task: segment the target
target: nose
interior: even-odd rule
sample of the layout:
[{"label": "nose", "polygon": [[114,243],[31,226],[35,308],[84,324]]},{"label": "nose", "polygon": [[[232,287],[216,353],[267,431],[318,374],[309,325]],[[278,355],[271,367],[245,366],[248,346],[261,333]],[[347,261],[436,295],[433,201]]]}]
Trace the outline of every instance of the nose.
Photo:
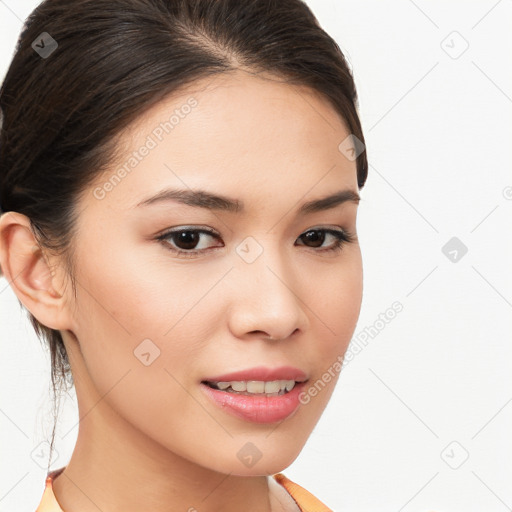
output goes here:
[{"label": "nose", "polygon": [[293,266],[291,261],[286,261],[287,256],[276,248],[265,247],[263,251],[255,261],[249,263],[241,258],[235,264],[235,268],[231,275],[232,288],[229,321],[231,332],[239,338],[260,337],[269,337],[274,340],[281,340],[286,339],[297,331],[305,331],[308,324],[308,318],[305,311],[307,307],[300,281],[301,271],[297,266]]}]

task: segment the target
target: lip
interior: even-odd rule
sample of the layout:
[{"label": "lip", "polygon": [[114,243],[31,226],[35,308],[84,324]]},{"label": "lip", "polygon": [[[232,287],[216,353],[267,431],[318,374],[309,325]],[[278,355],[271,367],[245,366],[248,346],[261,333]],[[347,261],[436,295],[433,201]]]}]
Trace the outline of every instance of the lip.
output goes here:
[{"label": "lip", "polygon": [[209,377],[202,380],[202,382],[219,382],[242,381],[265,381],[288,380],[293,380],[297,382],[305,382],[308,378],[307,374],[300,369],[290,366],[284,366],[272,368],[260,366],[249,369],[234,372],[227,374]]},{"label": "lip", "polygon": [[200,387],[205,394],[210,399],[223,411],[236,417],[255,423],[273,423],[282,421],[294,414],[300,403],[299,396],[306,385],[306,381],[295,385],[291,391],[282,395],[273,397],[258,395],[251,396],[249,395],[237,394],[211,388],[206,383],[201,383]]}]

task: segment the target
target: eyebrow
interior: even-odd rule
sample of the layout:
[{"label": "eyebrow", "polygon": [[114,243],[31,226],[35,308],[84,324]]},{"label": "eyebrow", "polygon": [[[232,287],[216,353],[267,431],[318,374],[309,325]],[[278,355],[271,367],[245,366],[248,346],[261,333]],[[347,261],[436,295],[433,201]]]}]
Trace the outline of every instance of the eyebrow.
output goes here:
[{"label": "eyebrow", "polygon": [[[202,190],[178,189],[164,189],[156,194],[143,200],[136,205],[136,207],[141,207],[163,202],[174,201],[190,206],[212,210],[224,211],[230,213],[244,213],[244,203],[239,200],[230,198],[222,195],[218,195]],[[331,209],[343,203],[350,202],[358,204],[360,200],[359,194],[355,191],[351,189],[345,189],[325,197],[309,201],[301,205],[296,214],[301,216]]]}]

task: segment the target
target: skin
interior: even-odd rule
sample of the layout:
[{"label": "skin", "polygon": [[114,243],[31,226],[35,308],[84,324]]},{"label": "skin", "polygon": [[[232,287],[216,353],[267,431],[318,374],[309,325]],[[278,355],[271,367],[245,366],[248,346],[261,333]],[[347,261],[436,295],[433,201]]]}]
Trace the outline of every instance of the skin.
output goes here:
[{"label": "skin", "polygon": [[[77,296],[75,300],[61,259],[38,249],[26,217],[11,211],[0,217],[0,265],[17,296],[42,324],[61,331],[72,367],[80,416],[76,446],[65,471],[54,481],[54,492],[63,510],[108,511],[173,510],[271,512],[300,510],[285,489],[268,476],[285,469],[296,459],[330,399],[339,373],[314,397],[281,423],[257,424],[227,414],[201,392],[200,383],[206,377],[261,365],[271,367],[290,365],[304,370],[313,384],[344,353],[353,334],[361,307],[363,275],[361,253],[357,239],[336,252],[320,252],[334,244],[335,238],[327,234],[321,248],[300,236],[313,228],[337,228],[356,233],[357,203],[350,202],[300,218],[293,213],[303,203],[346,188],[357,192],[356,163],[344,157],[337,146],[351,133],[329,102],[315,92],[239,71],[202,80],[156,104],[126,130],[119,140],[119,159],[81,195],[75,249]],[[149,133],[192,96],[199,104],[127,176],[100,200],[92,195],[146,139]],[[201,189],[244,201],[247,212],[241,214],[207,210],[167,201],[136,209],[136,203],[166,187]],[[214,248],[192,258],[179,258],[168,247],[181,247],[176,237],[158,242],[155,237],[170,228],[192,225],[213,228],[221,240],[202,234],[198,249]],[[264,250],[250,265],[234,249],[250,235]],[[160,356],[146,367],[133,352],[148,337],[160,350]],[[251,468],[242,464],[236,454],[248,441],[257,446],[263,457]]]}]

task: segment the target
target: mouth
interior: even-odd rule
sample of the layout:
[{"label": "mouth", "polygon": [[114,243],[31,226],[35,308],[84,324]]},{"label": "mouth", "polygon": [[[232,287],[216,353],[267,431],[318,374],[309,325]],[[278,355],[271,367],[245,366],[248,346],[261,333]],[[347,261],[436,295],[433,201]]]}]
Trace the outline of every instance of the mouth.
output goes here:
[{"label": "mouth", "polygon": [[286,380],[262,381],[223,381],[202,380],[200,386],[206,397],[210,400],[225,413],[230,414],[249,422],[264,424],[270,424],[285,420],[295,414],[301,404],[300,397],[309,379],[304,381]]},{"label": "mouth", "polygon": [[280,396],[287,394],[293,390],[296,385],[306,381],[285,380],[263,381],[258,381],[252,380],[250,381],[202,381],[202,383],[213,389],[223,391],[229,393],[250,396],[265,396],[269,397]]}]

